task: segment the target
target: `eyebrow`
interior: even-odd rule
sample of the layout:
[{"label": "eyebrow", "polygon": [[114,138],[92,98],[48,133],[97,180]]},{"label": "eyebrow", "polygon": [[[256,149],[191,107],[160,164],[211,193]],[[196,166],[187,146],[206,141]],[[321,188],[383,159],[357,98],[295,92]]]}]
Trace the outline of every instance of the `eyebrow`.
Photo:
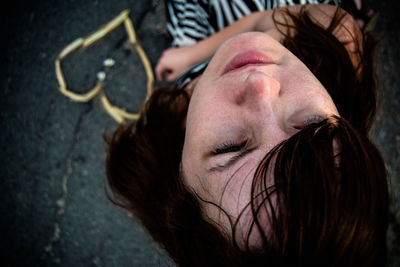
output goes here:
[{"label": "eyebrow", "polygon": [[224,164],[215,166],[208,169],[208,172],[221,172],[227,169],[232,166],[242,158],[243,158],[256,150],[256,146],[255,148],[247,149],[240,151],[240,153],[232,157],[225,163]]}]

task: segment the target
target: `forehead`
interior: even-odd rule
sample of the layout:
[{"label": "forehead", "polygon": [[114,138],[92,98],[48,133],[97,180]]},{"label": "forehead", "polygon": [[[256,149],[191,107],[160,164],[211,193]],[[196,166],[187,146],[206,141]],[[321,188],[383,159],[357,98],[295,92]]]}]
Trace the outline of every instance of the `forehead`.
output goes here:
[{"label": "forehead", "polygon": [[193,190],[203,198],[218,204],[223,204],[223,206],[231,206],[231,204],[237,204],[238,200],[244,201],[244,200],[248,201],[251,194],[251,185],[257,168],[264,154],[263,152],[260,152],[247,158],[225,171],[210,171],[206,168],[203,169],[199,168],[193,168],[192,164],[183,164],[182,169],[183,178],[186,185]]}]

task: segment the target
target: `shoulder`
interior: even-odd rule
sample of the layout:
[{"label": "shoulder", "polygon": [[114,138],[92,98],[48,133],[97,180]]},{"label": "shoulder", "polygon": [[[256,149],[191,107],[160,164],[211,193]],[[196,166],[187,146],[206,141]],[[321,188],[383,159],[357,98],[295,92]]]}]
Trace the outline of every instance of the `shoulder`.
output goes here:
[{"label": "shoulder", "polygon": [[356,20],[348,13],[344,10],[340,8],[330,5],[311,5],[308,7],[308,11],[313,21],[318,24],[322,27],[326,29],[330,28],[333,34],[345,47],[348,52],[353,63],[353,65],[357,65],[359,61],[359,53],[362,52],[362,47],[363,35]]},{"label": "shoulder", "polygon": [[[350,41],[356,37],[362,36],[361,31],[357,22],[351,15],[341,8],[330,5],[320,4],[322,5],[308,5],[306,10],[310,15],[313,21],[318,24],[325,28],[333,27],[333,33],[339,40],[343,42]],[[337,23],[333,23],[333,21],[337,21]]]},{"label": "shoulder", "polygon": [[276,39],[281,41],[288,35],[292,35],[297,31],[293,21],[294,17],[302,18],[307,17],[315,24],[324,29],[328,29],[331,34],[344,45],[350,56],[354,65],[358,63],[359,59],[358,56],[359,52],[362,52],[362,43],[363,35],[356,20],[344,10],[335,6],[324,4],[312,4],[308,5],[297,5],[275,9],[273,12],[265,13],[260,17],[258,30],[263,31],[271,35]]}]

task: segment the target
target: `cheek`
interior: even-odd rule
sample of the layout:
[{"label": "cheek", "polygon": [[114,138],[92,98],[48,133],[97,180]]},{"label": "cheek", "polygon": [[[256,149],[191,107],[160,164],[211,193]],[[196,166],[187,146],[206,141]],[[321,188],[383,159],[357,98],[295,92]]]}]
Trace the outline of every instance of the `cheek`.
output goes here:
[{"label": "cheek", "polygon": [[287,90],[285,91],[292,94],[296,94],[300,92],[303,94],[305,94],[309,93],[313,91],[312,88],[319,87],[320,85],[319,81],[307,71],[302,69],[301,70],[293,69],[294,70],[289,70],[282,80],[282,86]]},{"label": "cheek", "polygon": [[293,75],[286,75],[282,82],[282,89],[285,95],[284,99],[292,104],[286,106],[290,112],[291,107],[294,109],[302,106],[309,105],[313,107],[317,110],[322,111],[327,114],[334,114],[338,115],[336,107],[332,99],[329,94],[323,86],[318,80],[308,69],[304,69],[296,72],[292,71]]},{"label": "cheek", "polygon": [[[197,94],[193,96],[189,104],[189,107],[187,115],[186,128],[188,134],[193,135],[206,128],[206,126],[213,123],[216,124],[218,119],[218,115],[225,109],[224,104],[222,97],[218,95],[211,91],[212,92],[205,92],[202,94]],[[211,117],[214,120],[210,120]]]}]

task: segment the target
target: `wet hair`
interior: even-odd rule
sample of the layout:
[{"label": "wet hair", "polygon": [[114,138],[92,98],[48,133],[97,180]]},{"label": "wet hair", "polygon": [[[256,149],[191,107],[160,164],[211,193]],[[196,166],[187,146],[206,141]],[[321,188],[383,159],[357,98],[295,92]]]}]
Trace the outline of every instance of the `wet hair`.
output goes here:
[{"label": "wet hair", "polygon": [[[134,124],[120,126],[111,137],[106,137],[107,147],[106,168],[108,183],[113,195],[109,197],[113,203],[132,212],[150,234],[168,253],[178,266],[249,266],[260,264],[275,266],[384,266],[386,262],[386,236],[389,200],[387,175],[382,157],[367,135],[372,123],[376,108],[376,86],[372,64],[375,42],[366,33],[361,41],[363,49],[358,51],[361,61],[354,67],[344,46],[331,33],[344,17],[338,12],[327,30],[312,22],[306,11],[302,10],[299,15],[287,14],[294,22],[295,34],[286,36],[283,44],[304,62],[330,93],[341,115],[306,127],[271,150],[261,161],[254,176],[250,206],[253,216],[252,228],[260,233],[262,242],[259,248],[249,248],[248,240],[245,248],[240,248],[235,238],[231,239],[213,222],[206,219],[202,209],[202,200],[184,184],[180,168],[185,130],[185,120],[190,99],[188,91],[174,88],[161,88],[155,91],[142,109],[140,119]],[[269,171],[273,171],[274,181],[273,186],[267,186],[266,178]],[[265,208],[269,210],[267,222],[260,219],[260,211]],[[233,223],[231,236],[235,237],[236,228]],[[270,225],[268,232],[264,229],[266,224]],[[273,204],[272,198],[276,199],[277,205]]]}]

